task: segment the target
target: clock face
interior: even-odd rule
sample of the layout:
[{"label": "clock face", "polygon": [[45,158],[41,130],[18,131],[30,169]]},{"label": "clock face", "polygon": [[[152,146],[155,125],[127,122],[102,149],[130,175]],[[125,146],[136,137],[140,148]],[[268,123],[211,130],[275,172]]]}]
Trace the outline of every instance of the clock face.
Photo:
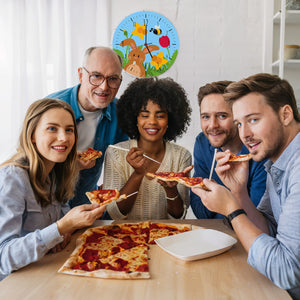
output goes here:
[{"label": "clock face", "polygon": [[172,65],[177,57],[179,46],[178,36],[175,28],[169,20],[160,14],[150,11],[142,11],[131,14],[120,23],[115,31],[113,38],[113,50],[119,54],[123,60],[123,69],[128,73],[137,77],[146,77],[157,76],[168,70]]}]

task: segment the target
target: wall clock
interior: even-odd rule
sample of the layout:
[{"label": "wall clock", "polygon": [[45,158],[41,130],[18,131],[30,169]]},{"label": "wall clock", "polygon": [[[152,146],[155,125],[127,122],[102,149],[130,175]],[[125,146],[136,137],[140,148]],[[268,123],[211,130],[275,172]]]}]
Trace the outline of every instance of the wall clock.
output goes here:
[{"label": "wall clock", "polygon": [[132,14],[123,19],[115,31],[113,38],[113,49],[123,58],[123,69],[128,73],[137,77],[146,77],[157,76],[168,70],[172,65],[177,57],[179,46],[178,36],[175,28],[167,18],[158,13],[150,11],[141,11]]}]

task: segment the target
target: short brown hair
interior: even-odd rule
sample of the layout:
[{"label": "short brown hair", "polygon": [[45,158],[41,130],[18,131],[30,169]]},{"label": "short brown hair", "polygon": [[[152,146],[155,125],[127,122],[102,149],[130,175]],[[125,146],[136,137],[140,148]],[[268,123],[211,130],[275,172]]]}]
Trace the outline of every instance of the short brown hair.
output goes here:
[{"label": "short brown hair", "polygon": [[225,91],[224,96],[225,100],[231,104],[240,98],[250,93],[258,93],[264,96],[266,103],[273,108],[273,109],[277,114],[279,111],[279,109],[285,105],[289,105],[292,109],[294,118],[297,122],[300,122],[300,118],[295,97],[294,92],[292,87],[287,80],[281,78],[276,75],[265,73],[259,73],[249,77],[233,83],[228,86]]},{"label": "short brown hair", "polygon": [[229,81],[223,80],[225,81],[220,81],[209,83],[199,88],[198,95],[198,101],[200,107],[202,101],[204,97],[210,94],[223,94],[227,86],[233,82],[234,81]]}]

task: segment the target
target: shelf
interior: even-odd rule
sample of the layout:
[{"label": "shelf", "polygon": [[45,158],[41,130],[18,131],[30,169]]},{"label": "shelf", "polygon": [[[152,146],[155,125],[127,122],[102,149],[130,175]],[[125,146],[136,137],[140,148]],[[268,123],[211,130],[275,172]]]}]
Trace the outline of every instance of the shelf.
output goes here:
[{"label": "shelf", "polygon": [[[286,23],[289,24],[300,24],[300,10],[286,10]],[[281,15],[281,11],[278,11],[273,17],[273,22],[276,24],[280,24]]]},{"label": "shelf", "polygon": [[[286,65],[295,65],[300,64],[300,59],[287,59],[289,60],[285,60],[284,63]],[[272,64],[273,67],[279,67],[279,60],[278,60],[274,62]]]}]

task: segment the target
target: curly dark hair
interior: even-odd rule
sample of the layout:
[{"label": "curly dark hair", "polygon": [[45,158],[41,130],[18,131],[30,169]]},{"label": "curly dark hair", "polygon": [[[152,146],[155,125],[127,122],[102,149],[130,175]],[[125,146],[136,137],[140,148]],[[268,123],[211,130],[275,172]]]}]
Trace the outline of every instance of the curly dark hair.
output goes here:
[{"label": "curly dark hair", "polygon": [[166,110],[168,114],[168,127],[163,139],[170,141],[175,140],[185,132],[190,122],[191,109],[184,89],[180,85],[170,78],[159,79],[157,78],[144,78],[142,79],[135,79],[126,89],[117,103],[117,110],[118,124],[124,133],[133,139],[139,139],[140,135],[137,126],[137,118],[141,110],[146,107],[149,100]]}]

